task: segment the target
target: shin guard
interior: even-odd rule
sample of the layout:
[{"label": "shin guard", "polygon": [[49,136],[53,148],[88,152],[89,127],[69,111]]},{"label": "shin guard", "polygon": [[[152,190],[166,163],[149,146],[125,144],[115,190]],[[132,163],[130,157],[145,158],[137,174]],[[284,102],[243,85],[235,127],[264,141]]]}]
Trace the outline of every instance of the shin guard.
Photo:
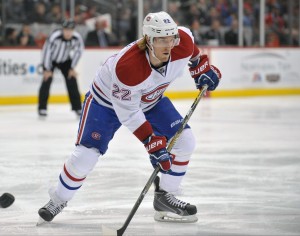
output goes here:
[{"label": "shin guard", "polygon": [[175,159],[172,164],[171,170],[169,173],[161,175],[161,180],[160,184],[161,188],[168,192],[171,192],[175,194],[179,194],[180,192],[179,187],[182,180],[187,170],[190,159],[191,156],[195,148],[196,141],[191,129],[185,129],[175,144],[172,150],[171,149],[171,153],[175,154]]},{"label": "shin guard", "polygon": [[97,162],[100,155],[99,150],[91,148],[87,148],[81,145],[75,147],[75,149],[68,160],[65,163],[62,171],[60,175],[57,187],[55,191],[57,196],[63,201],[70,201],[76,192],[82,185],[86,177],[93,169]]}]

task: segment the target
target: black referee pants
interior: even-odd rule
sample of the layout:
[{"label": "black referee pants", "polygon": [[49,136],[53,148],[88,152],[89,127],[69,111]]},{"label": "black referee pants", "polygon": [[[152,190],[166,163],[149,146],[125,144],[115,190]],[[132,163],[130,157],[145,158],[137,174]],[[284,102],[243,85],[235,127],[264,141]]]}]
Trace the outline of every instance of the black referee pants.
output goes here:
[{"label": "black referee pants", "polygon": [[[81,99],[77,83],[77,79],[73,77],[68,78],[68,73],[71,67],[71,62],[70,60],[66,61],[66,62],[58,64],[54,63],[52,71],[54,71],[54,68],[59,68],[63,75],[64,76],[67,89],[71,105],[72,110],[81,110],[82,106],[81,105]],[[50,77],[47,81],[42,80],[42,83],[39,90],[38,104],[38,108],[39,110],[43,109],[47,109],[47,105],[49,96],[50,88],[53,78],[54,77]]]}]

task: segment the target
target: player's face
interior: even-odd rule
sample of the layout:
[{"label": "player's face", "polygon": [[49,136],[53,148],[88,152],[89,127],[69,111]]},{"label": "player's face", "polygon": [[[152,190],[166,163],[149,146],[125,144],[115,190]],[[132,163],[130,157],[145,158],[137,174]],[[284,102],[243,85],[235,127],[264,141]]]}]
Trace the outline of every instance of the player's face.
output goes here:
[{"label": "player's face", "polygon": [[162,62],[167,62],[169,59],[171,51],[175,45],[175,37],[173,36],[168,36],[166,37],[157,37],[153,39],[153,46],[155,53],[156,57]]},{"label": "player's face", "polygon": [[70,40],[72,37],[73,33],[73,29],[69,29],[65,28],[63,30],[63,36],[65,40]]}]

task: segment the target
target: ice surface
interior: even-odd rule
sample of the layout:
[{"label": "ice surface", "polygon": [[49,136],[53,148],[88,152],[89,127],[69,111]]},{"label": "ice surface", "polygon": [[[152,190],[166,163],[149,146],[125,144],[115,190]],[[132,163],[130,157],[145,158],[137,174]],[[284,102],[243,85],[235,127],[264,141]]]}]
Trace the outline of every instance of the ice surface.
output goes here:
[{"label": "ice surface", "polygon": [[[128,227],[124,235],[200,236],[207,235],[300,235],[300,96],[289,97],[269,97],[222,99],[207,99],[201,100],[189,123],[192,127],[197,139],[197,148],[190,163],[189,168],[183,183],[184,193],[180,198],[197,205],[199,222],[192,224],[183,224],[161,223],[154,221],[152,204],[153,196],[153,188],[151,188]],[[123,225],[132,207],[153,171],[143,146],[126,128],[121,128],[117,133],[105,157],[101,159],[92,173],[87,178],[85,183],[62,213],[56,217],[52,223],[36,227],[38,219],[37,210],[48,201],[48,188],[56,182],[64,162],[73,149],[76,136],[78,121],[67,105],[53,105],[49,104],[49,117],[45,120],[38,120],[36,106],[0,106],[0,193],[9,192],[15,196],[16,200],[10,208],[0,209],[0,235],[69,235],[103,235],[102,226],[118,229]],[[193,100],[177,101],[173,103],[184,116],[192,104]]]}]

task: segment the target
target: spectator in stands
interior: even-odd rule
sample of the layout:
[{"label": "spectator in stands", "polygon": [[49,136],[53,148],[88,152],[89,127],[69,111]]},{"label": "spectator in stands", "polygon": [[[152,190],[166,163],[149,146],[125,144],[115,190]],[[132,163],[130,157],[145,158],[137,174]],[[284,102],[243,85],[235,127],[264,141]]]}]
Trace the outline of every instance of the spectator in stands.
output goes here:
[{"label": "spectator in stands", "polygon": [[208,26],[212,25],[214,20],[219,20],[217,21],[221,22],[221,19],[219,14],[216,8],[215,7],[211,7],[209,11],[209,15],[206,16],[204,24]]},{"label": "spectator in stands", "polygon": [[85,42],[85,45],[88,46],[109,47],[107,46],[117,46],[118,44],[117,40],[113,33],[109,33],[105,31],[108,25],[106,19],[105,19],[101,16],[97,18],[95,22],[95,30],[90,31],[87,35]]},{"label": "spectator in stands", "polygon": [[[224,36],[224,40],[226,45],[232,45],[237,46],[238,44],[238,21],[237,19],[233,19],[231,24],[231,28],[229,30],[225,32]],[[245,46],[245,39],[243,45]]]},{"label": "spectator in stands", "polygon": [[204,39],[205,39],[207,44],[212,46],[216,46],[223,45],[223,38],[220,30],[221,24],[220,26],[220,21],[216,19],[215,18],[212,22],[211,27],[204,35]]},{"label": "spectator in stands", "polygon": [[53,6],[52,4],[51,10],[46,16],[48,22],[55,23],[61,23],[63,18],[62,12],[61,8],[59,4],[54,4]]},{"label": "spectator in stands", "polygon": [[265,46],[268,47],[278,47],[280,46],[280,42],[279,37],[277,33],[271,30],[268,33],[267,31],[266,38],[266,42]]},{"label": "spectator in stands", "polygon": [[195,19],[199,21],[201,19],[202,19],[203,14],[204,13],[200,12],[200,8],[199,10],[196,5],[192,4],[191,4],[187,15],[186,18],[187,25],[191,25]]},{"label": "spectator in stands", "polygon": [[121,42],[119,42],[119,45],[126,45],[136,40],[137,36],[137,27],[138,9],[138,5],[137,1],[133,0],[131,0],[127,6],[130,9],[132,9],[129,21],[130,27],[126,33],[125,36],[126,38],[125,43],[123,39]]},{"label": "spectator in stands", "polygon": [[[256,25],[256,20],[254,16],[255,12],[255,10],[253,7],[253,1],[246,1],[245,0],[244,5],[243,26],[243,32],[246,44],[247,45],[254,45],[252,44],[255,42],[253,41],[259,39],[256,37],[259,36],[254,34]],[[258,32],[257,32],[258,34],[260,33]]]},{"label": "spectator in stands", "polygon": [[16,46],[18,45],[17,36],[18,33],[16,29],[11,27],[7,27],[9,28],[6,28],[5,33],[5,37],[3,42],[3,46]]},{"label": "spectator in stands", "polygon": [[[39,45],[43,44],[44,38],[43,34],[47,35],[51,32],[50,27],[40,26],[40,24],[45,24],[60,23],[64,15],[70,19],[70,3],[66,8],[66,12],[62,12],[61,5],[61,1],[55,0],[11,0],[2,2],[6,15],[4,23],[9,25],[3,27],[5,28],[9,26],[14,22],[19,24],[24,22],[37,23],[38,27],[32,28]],[[230,27],[237,14],[239,1],[235,0],[173,0],[168,2],[168,6],[169,12],[176,22],[186,26],[192,26],[194,20],[199,21],[202,30],[210,26],[214,20],[219,20],[222,26],[226,27]],[[78,24],[84,25],[87,19],[93,18],[98,16],[102,13],[108,13],[112,15],[113,25],[112,29],[118,41],[118,45],[125,44],[135,40],[137,33],[137,0],[114,1],[119,5],[113,6],[110,4],[101,4],[96,1],[76,0],[74,21]],[[276,32],[279,38],[281,46],[286,45],[296,45],[300,37],[291,32],[291,28],[299,29],[299,1],[273,0],[266,0],[266,11],[265,15],[266,31],[270,30]],[[259,1],[247,0],[243,0],[243,6],[244,16],[243,20],[245,41],[247,42],[247,46],[258,44],[258,36],[254,34],[259,26]],[[154,0],[144,1],[144,11],[158,11],[161,7],[161,1]],[[83,37],[86,38],[86,30],[79,30]],[[290,12],[289,5],[293,1],[293,12]],[[40,27],[45,29],[40,31]],[[3,36],[2,40],[5,40]]]},{"label": "spectator in stands", "polygon": [[271,8],[271,12],[267,13],[265,17],[266,28],[269,28],[272,32],[270,37],[273,38],[275,37],[273,33],[277,34],[277,36],[281,38],[284,37],[285,23],[283,18],[280,13],[280,5],[275,3],[274,3]]},{"label": "spectator in stands", "polygon": [[254,16],[255,13],[253,7],[250,3],[246,2],[244,2],[244,7],[243,24],[245,28],[252,28],[254,24],[255,21]]},{"label": "spectator in stands", "polygon": [[74,20],[76,24],[80,25],[84,25],[85,23],[86,18],[87,14],[87,8],[86,6],[79,3],[75,5],[75,15]]},{"label": "spectator in stands", "polygon": [[90,5],[92,6],[88,6],[88,8],[85,14],[85,19],[83,20],[85,20],[99,16],[98,9],[97,5]]},{"label": "spectator in stands", "polygon": [[184,15],[179,11],[179,7],[180,3],[178,2],[170,2],[169,0],[168,5],[168,12],[174,20],[176,22],[180,24],[185,24]]},{"label": "spectator in stands", "polygon": [[[26,18],[24,20],[27,22],[33,23],[29,21],[32,16],[35,12],[35,5],[37,1],[38,0],[17,0],[24,3],[23,4],[22,10],[24,11]],[[6,2],[10,2],[12,1],[8,1]]]},{"label": "spectator in stands", "polygon": [[34,13],[30,16],[30,22],[41,23],[43,24],[50,23],[47,19],[46,14],[46,6],[44,2],[37,2],[35,5],[35,9]]},{"label": "spectator in stands", "polygon": [[218,0],[215,4],[215,6],[220,15],[221,21],[222,19],[221,23],[223,24],[224,20],[225,19],[229,16],[231,12],[230,9],[229,2],[225,0]]},{"label": "spectator in stands", "polygon": [[5,4],[4,4],[6,12],[6,21],[9,23],[15,23],[22,22],[26,17],[26,11],[24,11],[24,5],[23,1],[17,0],[11,0],[9,1],[5,1]]},{"label": "spectator in stands", "polygon": [[[118,39],[118,43],[122,45],[126,45],[130,42],[127,41],[127,32],[130,31],[131,31],[135,24],[135,22],[131,22],[131,19],[132,11],[128,6],[124,4],[125,5],[121,7],[119,11],[119,15],[120,15],[117,19],[117,23],[116,36]],[[136,33],[135,36],[136,38]]]},{"label": "spectator in stands", "polygon": [[194,37],[194,41],[196,45],[204,45],[205,43],[203,39],[202,33],[201,33],[200,29],[201,25],[200,27],[200,22],[196,19],[194,19],[190,28],[191,28],[191,31]]},{"label": "spectator in stands", "polygon": [[[202,12],[208,12],[208,4],[206,0],[198,0],[196,4],[198,9]],[[200,21],[200,23],[204,23],[202,22]]]},{"label": "spectator in stands", "polygon": [[283,32],[285,25],[285,23],[281,13],[280,5],[276,2],[269,6],[270,10],[265,16],[265,20],[266,26],[273,28],[277,33],[282,32]]},{"label": "spectator in stands", "polygon": [[237,15],[233,13],[231,14],[224,19],[223,20],[223,25],[227,27],[228,25],[228,27],[232,26],[233,20],[237,19]]},{"label": "spectator in stands", "polygon": [[36,45],[34,39],[33,35],[31,33],[30,25],[26,23],[25,24],[24,23],[20,32],[17,37],[18,44],[21,46],[34,46]]}]

